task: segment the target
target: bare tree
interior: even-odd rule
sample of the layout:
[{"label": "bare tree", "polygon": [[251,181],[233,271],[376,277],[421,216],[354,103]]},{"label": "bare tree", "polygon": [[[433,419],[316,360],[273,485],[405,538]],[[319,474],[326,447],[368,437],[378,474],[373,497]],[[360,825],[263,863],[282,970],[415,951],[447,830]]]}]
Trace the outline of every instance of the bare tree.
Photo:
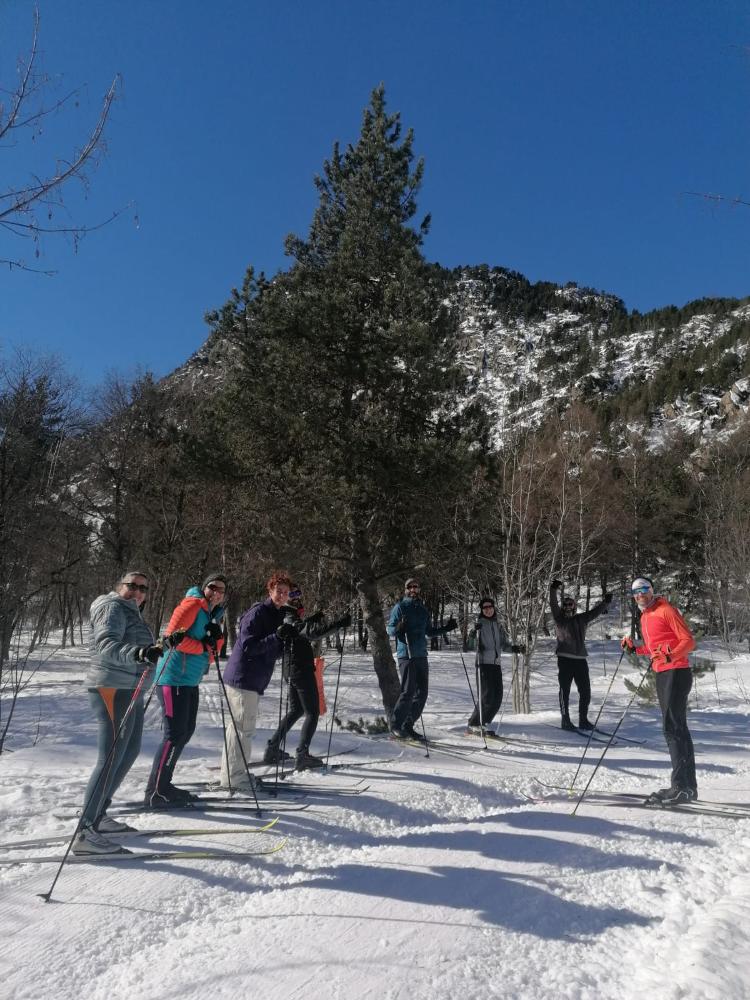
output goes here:
[{"label": "bare tree", "polygon": [[[117,75],[105,95],[97,120],[87,132],[82,142],[64,155],[57,154],[52,163],[41,169],[32,166],[30,157],[25,181],[19,177],[0,190],[0,228],[18,241],[30,241],[36,260],[40,255],[40,241],[44,235],[55,234],[67,235],[76,247],[86,233],[104,226],[120,213],[114,212],[108,218],[93,225],[86,225],[61,217],[64,209],[63,195],[74,179],[88,189],[88,171],[97,166],[106,151],[105,130],[119,84]],[[81,94],[80,88],[55,97],[56,82],[39,68],[39,9],[34,12],[33,36],[29,53],[18,60],[16,85],[0,86],[0,148],[27,157],[31,149],[37,152],[47,122],[54,116],[78,106]],[[23,253],[0,252],[0,263],[13,267],[50,274],[54,272],[30,266]]]}]

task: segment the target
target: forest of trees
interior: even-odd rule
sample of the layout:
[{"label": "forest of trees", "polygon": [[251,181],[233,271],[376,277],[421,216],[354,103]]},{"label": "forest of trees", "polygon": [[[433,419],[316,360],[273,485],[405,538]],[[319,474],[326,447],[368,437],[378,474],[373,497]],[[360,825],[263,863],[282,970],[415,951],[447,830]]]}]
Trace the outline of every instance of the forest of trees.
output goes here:
[{"label": "forest of trees", "polygon": [[[225,305],[208,314],[210,341],[231,350],[232,364],[201,390],[184,383],[110,379],[89,407],[82,405],[63,370],[27,357],[7,364],[0,392],[0,650],[5,677],[52,630],[61,630],[63,644],[80,643],[88,605],[127,568],[141,568],[152,580],[146,616],[157,630],[187,586],[217,567],[231,580],[230,629],[245,606],[258,598],[271,568],[287,567],[304,587],[309,608],[354,608],[360,639],[365,637],[386,709],[399,691],[396,670],[383,615],[416,566],[437,620],[449,607],[465,628],[482,593],[495,595],[513,641],[527,643],[528,653],[513,674],[514,708],[527,711],[535,639],[543,630],[549,580],[557,576],[585,602],[593,590],[616,590],[627,609],[627,582],[636,572],[653,576],[700,627],[737,642],[750,634],[750,423],[740,421],[697,458],[689,438],[673,436],[657,451],[624,415],[583,399],[551,410],[539,426],[502,423],[459,356],[459,315],[451,300],[452,274],[426,261],[421,250],[430,217],[419,219],[417,199],[425,167],[413,154],[413,136],[387,108],[382,87],[374,91],[356,144],[334,149],[315,182],[320,199],[306,237],[288,237],[289,269],[270,280],[251,269]],[[538,288],[525,300],[520,275],[512,277],[503,306],[531,315],[552,291]],[[701,355],[704,365],[721,356],[707,345]],[[607,311],[621,315],[616,299]]]}]

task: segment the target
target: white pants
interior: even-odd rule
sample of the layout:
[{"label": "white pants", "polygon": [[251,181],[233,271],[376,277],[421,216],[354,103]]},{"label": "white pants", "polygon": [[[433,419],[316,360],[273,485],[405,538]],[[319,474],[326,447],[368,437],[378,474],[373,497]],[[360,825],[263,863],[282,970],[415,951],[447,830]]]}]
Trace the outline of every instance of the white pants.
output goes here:
[{"label": "white pants", "polygon": [[226,685],[227,700],[240,738],[239,742],[231,718],[226,717],[226,747],[222,754],[221,781],[222,786],[228,786],[230,782],[234,786],[249,781],[242,754],[244,750],[245,759],[250,763],[252,739],[255,733],[259,694],[254,691],[245,690]]}]

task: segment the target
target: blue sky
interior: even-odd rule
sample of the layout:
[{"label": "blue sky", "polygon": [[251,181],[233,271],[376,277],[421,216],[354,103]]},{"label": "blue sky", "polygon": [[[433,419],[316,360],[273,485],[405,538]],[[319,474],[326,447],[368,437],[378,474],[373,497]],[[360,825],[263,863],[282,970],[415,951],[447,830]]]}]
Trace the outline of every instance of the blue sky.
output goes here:
[{"label": "blue sky", "polygon": [[[743,0],[640,2],[509,0],[212,0],[39,0],[44,66],[70,86],[86,84],[80,107],[51,125],[34,153],[67,152],[82,136],[115,72],[124,82],[109,125],[107,158],[92,176],[87,199],[71,192],[66,201],[72,216],[93,223],[132,203],[117,221],[85,239],[76,254],[60,238],[45,241],[40,265],[58,270],[55,277],[0,270],[0,354],[21,346],[58,354],[71,372],[93,385],[108,371],[131,373],[138,367],[162,376],[184,361],[205,340],[204,312],[222,304],[249,264],[270,274],[288,266],[282,243],[287,232],[306,233],[317,200],[313,180],[336,140],[354,141],[372,88],[384,81],[389,105],[415,133],[415,149],[427,162],[419,209],[434,219],[424,254],[446,266],[483,263],[518,269],[532,280],[573,281],[615,293],[639,311],[707,296],[750,295],[750,208],[713,204],[685,192],[715,193],[750,200],[750,6]],[[29,0],[0,0],[0,82],[8,87],[18,53],[29,45],[34,4]],[[3,189],[36,164],[19,148],[3,151]],[[0,258],[19,251],[0,232]]]}]

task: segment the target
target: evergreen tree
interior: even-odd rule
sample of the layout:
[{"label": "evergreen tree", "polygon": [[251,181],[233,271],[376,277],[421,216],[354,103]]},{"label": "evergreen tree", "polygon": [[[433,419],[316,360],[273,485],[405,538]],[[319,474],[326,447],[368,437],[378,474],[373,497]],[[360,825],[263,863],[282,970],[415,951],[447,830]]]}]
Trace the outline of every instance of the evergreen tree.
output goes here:
[{"label": "evergreen tree", "polygon": [[297,541],[309,557],[339,567],[339,576],[355,585],[365,610],[375,667],[387,710],[398,696],[398,678],[385,629],[379,584],[410,572],[429,533],[433,494],[458,489],[469,465],[465,428],[476,426],[474,408],[462,404],[469,381],[456,364],[457,318],[446,304],[448,274],[424,262],[420,248],[430,218],[413,227],[424,163],[414,161],[412,132],[403,135],[398,114],[387,114],[383,86],[374,90],[357,143],[342,152],[337,143],[316,182],[320,199],[306,240],[290,235],[286,245],[294,266],[270,283],[249,273],[241,295],[212,317],[217,328],[233,332],[244,353],[244,362],[223,407],[231,458],[254,489],[259,503],[273,503],[279,536]]}]

